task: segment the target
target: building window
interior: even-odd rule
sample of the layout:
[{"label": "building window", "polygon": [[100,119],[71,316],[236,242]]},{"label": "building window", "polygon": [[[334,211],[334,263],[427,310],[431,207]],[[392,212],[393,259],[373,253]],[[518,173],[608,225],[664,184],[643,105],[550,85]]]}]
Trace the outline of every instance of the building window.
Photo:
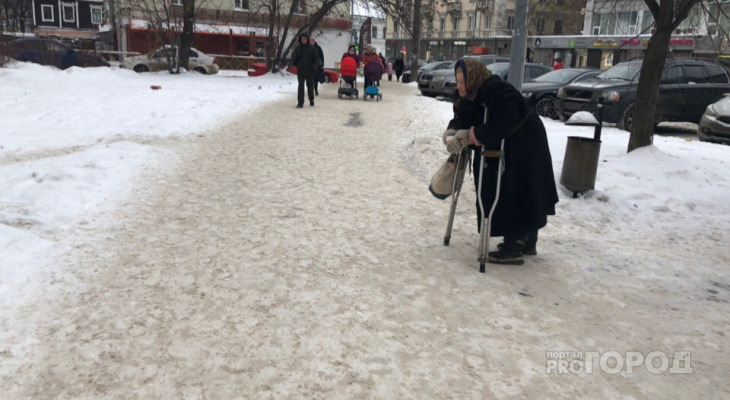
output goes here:
[{"label": "building window", "polygon": [[71,23],[75,22],[75,8],[73,4],[67,4],[63,3],[62,6],[62,14],[63,22],[66,22]]},{"label": "building window", "polygon": [[41,5],[42,15],[42,21],[45,22],[50,22],[54,21],[54,13],[53,6],[51,5]]},{"label": "building window", "polygon": [[102,7],[100,6],[90,6],[91,14],[91,23],[94,24],[98,24],[96,25],[102,24]]},{"label": "building window", "polygon": [[562,35],[562,21],[560,20],[556,20],[554,24],[554,29],[553,34],[558,35]]},{"label": "building window", "polygon": [[593,16],[592,29],[592,34],[595,35],[600,35],[601,33],[600,24],[601,26],[601,14],[594,14]]},{"label": "building window", "polygon": [[453,18],[452,21],[453,27],[453,31],[458,31],[459,29],[460,18]]},{"label": "building window", "polygon": [[548,2],[548,0],[540,0],[540,3],[544,3],[543,4]]},{"label": "building window", "polygon": [[474,15],[472,14],[468,14],[468,16],[467,29],[470,31],[474,29]]},{"label": "building window", "polygon": [[557,0],[557,5],[561,6],[565,4],[565,0]]},{"label": "building window", "polygon": [[385,25],[383,28],[383,38],[384,38],[388,37],[386,35],[386,31],[387,27]]},{"label": "building window", "polygon": [[642,23],[641,25],[642,33],[650,33],[650,30],[653,24],[654,24],[654,20],[653,16],[650,11],[646,10],[644,10],[642,16]]},{"label": "building window", "polygon": [[372,37],[373,39],[377,38],[377,30],[378,32],[377,26],[373,26],[372,29]]},{"label": "building window", "polygon": [[514,29],[514,16],[508,16],[507,23],[507,29],[512,30],[510,29]]},{"label": "building window", "polygon": [[484,20],[485,22],[484,28],[488,30],[491,29],[491,21],[492,17],[490,14],[489,16],[485,16]]},{"label": "building window", "polygon": [[441,17],[440,20],[440,31],[445,31],[446,19],[443,17]]},{"label": "building window", "polygon": [[298,2],[297,0],[297,5],[295,8],[295,13],[302,14],[306,14],[307,9],[307,5],[305,0],[299,0]]},{"label": "building window", "polygon": [[636,34],[637,14],[637,11],[631,12],[618,12],[618,18],[616,24],[616,30],[615,34],[633,35]]},{"label": "building window", "polygon": [[172,4],[177,6],[181,6],[183,5],[182,0],[172,0]]},{"label": "building window", "polygon": [[539,19],[537,22],[537,29],[538,33],[542,34],[545,30],[545,20],[543,19]]},{"label": "building window", "polygon": [[234,7],[235,9],[246,10],[249,8],[249,1],[247,0],[234,0]]}]

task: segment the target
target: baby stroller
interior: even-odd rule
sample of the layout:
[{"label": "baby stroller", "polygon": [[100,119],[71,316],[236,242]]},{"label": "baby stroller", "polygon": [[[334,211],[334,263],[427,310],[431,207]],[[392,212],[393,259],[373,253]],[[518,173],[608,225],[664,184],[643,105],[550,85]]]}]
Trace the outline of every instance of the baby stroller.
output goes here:
[{"label": "baby stroller", "polygon": [[342,99],[343,96],[349,96],[352,100],[352,97],[358,98],[358,92],[356,80],[357,76],[357,63],[353,57],[344,57],[341,62],[341,77],[339,81],[340,86],[338,89],[338,98]]},{"label": "baby stroller", "polygon": [[373,58],[366,64],[364,69],[365,81],[365,94],[363,98],[365,101],[369,96],[372,100],[374,98],[378,101],[382,100],[382,94],[381,94],[378,86],[376,86],[383,74],[383,67],[381,61],[377,58]]}]

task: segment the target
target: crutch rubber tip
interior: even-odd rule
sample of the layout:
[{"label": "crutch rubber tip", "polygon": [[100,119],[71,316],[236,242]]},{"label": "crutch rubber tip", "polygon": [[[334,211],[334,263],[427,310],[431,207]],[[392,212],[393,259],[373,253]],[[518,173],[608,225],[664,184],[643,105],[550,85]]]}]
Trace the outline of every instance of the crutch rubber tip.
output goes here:
[{"label": "crutch rubber tip", "polygon": [[449,246],[450,240],[450,238],[444,238],[444,242],[442,243],[446,246]]},{"label": "crutch rubber tip", "polygon": [[480,263],[480,268],[479,272],[481,273],[485,273],[485,265],[484,263]]}]

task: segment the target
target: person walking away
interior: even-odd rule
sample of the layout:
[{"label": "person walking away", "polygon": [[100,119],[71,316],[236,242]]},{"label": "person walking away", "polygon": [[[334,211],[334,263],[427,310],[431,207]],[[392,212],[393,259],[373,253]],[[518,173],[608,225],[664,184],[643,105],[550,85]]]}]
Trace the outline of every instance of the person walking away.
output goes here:
[{"label": "person walking away", "polygon": [[[375,51],[373,45],[367,45],[365,49],[365,53],[363,55],[363,67],[367,66],[372,60],[377,60],[377,62],[380,66],[381,76],[382,77],[383,66],[382,62],[380,58]],[[373,77],[372,82],[370,82],[374,85],[379,85],[379,77]],[[368,86],[366,83],[366,87]]]},{"label": "person walking away", "polygon": [[393,73],[393,67],[392,63],[388,62],[387,65],[388,80],[391,81],[392,81]]},{"label": "person walking away", "polygon": [[401,53],[397,58],[394,64],[394,68],[397,80],[398,81],[400,81],[400,77],[402,76],[404,69],[404,62]]},{"label": "person walking away", "polygon": [[348,51],[344,53],[341,60],[347,57],[351,57],[352,58],[356,61],[356,64],[359,68],[360,63],[360,59],[355,49],[355,45],[351,45],[348,47]]},{"label": "person walking away", "polygon": [[382,63],[384,74],[387,70],[388,63],[386,59],[383,55],[381,51],[378,55],[381,60],[381,65]]},{"label": "person walking away", "polygon": [[297,108],[302,108],[304,103],[304,86],[306,82],[307,94],[310,102],[310,106],[314,107],[314,96],[313,85],[315,74],[319,67],[319,57],[314,47],[309,44],[309,37],[306,33],[302,33],[299,37],[299,45],[293,54],[292,61],[293,65],[297,68],[298,88],[298,101]]},{"label": "person walking away", "polygon": [[319,80],[320,76],[324,74],[324,57],[322,48],[316,43],[316,39],[310,35],[309,40],[310,45],[314,46],[317,52],[319,60],[319,67],[316,74],[316,78],[314,81],[314,88],[315,96],[318,96],[318,90]]},{"label": "person walking away", "polygon": [[[490,221],[491,227],[490,236],[504,236],[504,241],[488,256],[489,263],[520,265],[524,263],[523,255],[535,255],[539,229],[547,225],[547,215],[555,215],[555,205],[558,200],[546,130],[540,118],[531,110],[521,93],[510,84],[495,76],[478,60],[461,59],[456,62],[455,71],[459,97],[454,104],[454,116],[443,135],[443,140],[449,152],[457,154],[468,146],[473,150],[473,161],[474,183],[477,190],[482,179],[481,197],[485,212],[489,212],[496,196],[498,174],[502,172],[501,187],[497,205]],[[485,229],[481,224],[482,216],[477,199],[477,230]],[[482,144],[485,148],[485,166],[482,171],[480,163]],[[485,106],[488,111],[488,123],[484,123]],[[504,138],[504,152],[500,153],[500,143]]]}]

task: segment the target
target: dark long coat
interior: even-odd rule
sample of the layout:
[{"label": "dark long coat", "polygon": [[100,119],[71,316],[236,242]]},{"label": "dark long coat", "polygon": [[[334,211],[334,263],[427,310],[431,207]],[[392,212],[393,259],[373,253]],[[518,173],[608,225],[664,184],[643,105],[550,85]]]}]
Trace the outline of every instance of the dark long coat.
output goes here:
[{"label": "dark long coat", "polygon": [[[529,107],[520,92],[497,76],[492,76],[479,86],[475,100],[458,99],[454,107],[454,117],[449,124],[450,129],[469,129],[474,125],[476,138],[487,148],[498,150],[502,139],[506,138],[504,151],[505,167],[501,183],[500,197],[492,219],[490,236],[521,235],[544,227],[547,222],[547,215],[555,215],[555,205],[558,199],[546,131],[540,119]],[[485,213],[488,214],[495,197],[499,158],[485,158],[485,177],[481,192]],[[474,181],[477,188],[480,176],[480,152],[474,147],[472,160]],[[488,122],[484,124],[484,105],[488,110]],[[482,220],[477,200],[478,226]]]},{"label": "dark long coat", "polygon": [[[292,57],[292,65],[297,66],[297,76],[315,76],[315,74],[319,69],[319,55],[315,47],[308,43],[308,34],[300,34],[299,39],[299,45],[295,50]],[[305,44],[301,44],[301,38],[303,37],[307,38],[307,42]]]}]

